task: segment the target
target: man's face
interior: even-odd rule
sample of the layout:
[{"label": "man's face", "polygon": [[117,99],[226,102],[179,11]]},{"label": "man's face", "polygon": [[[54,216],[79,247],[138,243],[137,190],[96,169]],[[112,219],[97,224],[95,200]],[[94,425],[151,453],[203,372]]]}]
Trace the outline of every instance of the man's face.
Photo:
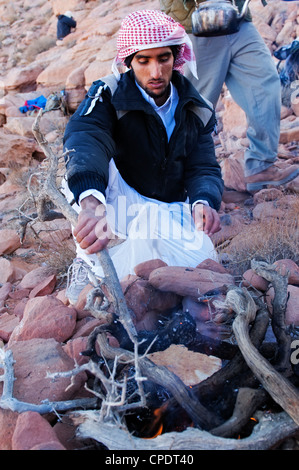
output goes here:
[{"label": "man's face", "polygon": [[137,82],[147,93],[147,94],[153,98],[158,106],[161,106],[167,100],[169,91],[169,86],[173,71],[174,59],[172,51],[170,47],[162,47],[158,48],[148,49],[140,51],[135,54],[131,63],[131,67],[134,73]]}]

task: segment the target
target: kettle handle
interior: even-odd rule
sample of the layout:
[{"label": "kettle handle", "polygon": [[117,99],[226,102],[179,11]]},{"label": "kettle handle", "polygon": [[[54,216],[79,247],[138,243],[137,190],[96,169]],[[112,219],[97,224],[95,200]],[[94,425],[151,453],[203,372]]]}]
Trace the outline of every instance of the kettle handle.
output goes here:
[{"label": "kettle handle", "polygon": [[247,13],[248,7],[250,0],[246,0],[242,8],[242,10],[240,14],[239,19],[242,19],[245,15]]}]

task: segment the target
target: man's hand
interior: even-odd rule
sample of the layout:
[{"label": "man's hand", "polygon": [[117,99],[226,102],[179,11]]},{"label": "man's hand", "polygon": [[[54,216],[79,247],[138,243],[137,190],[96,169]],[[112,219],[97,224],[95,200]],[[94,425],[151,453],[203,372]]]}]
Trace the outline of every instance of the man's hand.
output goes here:
[{"label": "man's hand", "polygon": [[209,236],[221,230],[220,218],[216,210],[208,206],[201,203],[197,203],[194,207],[192,213],[195,225],[198,230],[202,230]]},{"label": "man's hand", "polygon": [[88,196],[81,201],[81,210],[78,217],[78,221],[73,233],[80,247],[85,250],[87,254],[91,254],[96,253],[104,249],[113,235],[106,221],[106,211],[105,207],[102,203],[92,196]]}]

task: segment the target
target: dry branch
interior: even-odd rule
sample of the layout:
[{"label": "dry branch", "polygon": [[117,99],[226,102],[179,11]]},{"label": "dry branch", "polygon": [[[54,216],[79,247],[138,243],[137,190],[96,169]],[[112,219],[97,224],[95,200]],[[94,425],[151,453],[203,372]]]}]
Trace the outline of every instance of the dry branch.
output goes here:
[{"label": "dry branch", "polygon": [[15,381],[13,363],[14,365],[13,355],[11,350],[4,351],[3,349],[0,349],[0,366],[4,371],[0,379],[3,383],[3,391],[0,400],[0,408],[13,411],[20,413],[27,411],[34,411],[41,414],[50,413],[54,411],[60,411],[73,410],[76,408],[93,408],[97,405],[97,400],[92,398],[87,398],[54,402],[52,401],[45,401],[40,404],[35,404],[21,401],[13,397],[13,385]]},{"label": "dry branch", "polygon": [[273,367],[259,352],[253,345],[249,336],[249,324],[254,320],[256,312],[256,304],[246,289],[234,288],[227,293],[226,300],[227,305],[231,307],[237,314],[233,324],[233,329],[240,349],[247,364],[274,400],[277,403],[284,409],[299,427],[299,394],[296,388],[280,374]]},{"label": "dry branch", "polygon": [[[49,165],[46,177],[43,178],[39,195],[37,202],[37,209],[39,217],[44,220],[45,215],[44,210],[45,206],[45,202],[51,200],[66,218],[73,226],[77,224],[77,214],[57,187],[56,180],[58,169],[59,158],[54,153],[46,140],[40,130],[40,120],[43,112],[41,109],[32,127],[33,133],[37,141],[45,155]],[[137,335],[136,330],[126,304],[123,292],[118,279],[116,271],[107,249],[104,249],[97,254],[104,272],[104,282],[113,300],[115,309],[120,321],[123,325],[133,343],[137,345]]]},{"label": "dry branch", "polygon": [[[206,409],[199,401],[192,391],[174,374],[165,367],[158,366],[146,357],[139,357],[138,361],[141,373],[144,376],[155,383],[163,386],[172,394],[174,398],[186,411],[196,425],[208,429],[218,424],[219,424],[219,419],[211,412]],[[97,340],[99,344],[102,356],[113,360],[117,354],[120,361],[127,363],[133,363],[134,359],[134,355],[132,352],[119,348],[112,348],[108,342],[105,334],[101,330],[100,326],[98,330]]]},{"label": "dry branch", "polygon": [[78,426],[78,437],[83,438],[91,438],[103,444],[110,450],[148,450],[153,451],[166,450],[267,450],[273,448],[288,437],[295,435],[298,431],[298,427],[290,417],[284,413],[274,415],[266,414],[260,418],[258,423],[249,437],[242,439],[228,439],[211,435],[209,432],[193,428],[189,428],[181,433],[175,432],[166,433],[152,439],[143,439],[132,436],[127,430],[119,428],[108,423],[104,423],[99,420],[99,413],[94,411],[72,413],[72,419],[75,425]]},{"label": "dry branch", "polygon": [[259,275],[266,279],[272,284],[275,293],[272,305],[273,309],[272,316],[272,328],[277,340],[278,346],[278,352],[276,360],[276,368],[281,371],[284,371],[288,369],[290,362],[289,358],[291,346],[291,337],[289,336],[285,322],[285,314],[287,306],[288,297],[288,293],[287,289],[288,285],[288,280],[289,272],[283,275],[277,268],[277,267],[263,262],[259,262],[252,260],[251,265],[252,269]]},{"label": "dry branch", "polygon": [[232,437],[236,435],[241,432],[244,427],[249,421],[259,407],[265,402],[267,397],[267,393],[263,390],[259,389],[256,390],[248,388],[239,389],[233,414],[227,421],[218,427],[210,431],[213,435],[221,437]]},{"label": "dry branch", "polygon": [[[90,437],[104,444],[110,449],[268,449],[298,431],[299,421],[299,394],[293,385],[277,372],[255,347],[261,345],[267,325],[268,317],[261,307],[257,305],[246,289],[230,288],[226,297],[226,306],[233,309],[237,315],[232,326],[240,349],[229,365],[229,369],[215,374],[206,384],[215,382],[219,388],[224,372],[235,372],[234,366],[240,371],[245,361],[251,373],[257,378],[271,396],[286,412],[275,415],[269,419],[263,418],[255,427],[250,437],[240,440],[226,438],[240,431],[249,418],[265,399],[268,394],[263,390],[240,389],[232,416],[226,423],[220,423],[218,416],[203,406],[198,397],[198,391],[205,392],[204,384],[191,391],[181,380],[166,368],[158,366],[144,356],[139,356],[137,334],[120,285],[114,266],[107,250],[97,253],[105,275],[102,283],[95,282],[95,289],[89,307],[92,313],[94,300],[99,296],[102,300],[102,307],[106,306],[102,289],[102,284],[106,288],[113,301],[115,312],[134,345],[134,352],[109,346],[104,324],[92,333],[94,342],[98,343],[101,355],[105,361],[113,360],[114,365],[108,378],[99,369],[95,371],[95,364],[89,363],[92,373],[98,378],[105,389],[105,393],[97,395],[102,401],[101,410],[76,413],[74,420],[79,426],[79,434],[83,437]],[[173,398],[188,414],[195,426],[206,430],[189,428],[181,433],[166,433],[148,441],[134,437],[124,428],[117,412],[112,412],[117,408],[123,412],[138,406],[145,406],[145,399],[142,382],[147,379],[164,387],[172,394]],[[58,157],[54,154],[39,130],[40,112],[33,126],[33,132],[46,157],[48,164],[47,175],[40,180],[40,189],[37,205],[38,215],[42,221],[54,213],[48,210],[47,202],[51,201],[74,226],[77,222],[77,214],[57,188]],[[277,293],[272,306],[275,313],[274,327],[279,343],[279,367],[287,368],[287,357],[286,350],[289,345],[289,337],[284,322],[284,317],[287,300],[286,292],[287,282],[285,277],[272,272],[266,265],[254,264],[253,269],[267,279],[269,275]],[[127,378],[118,383],[115,372],[118,364],[132,364],[135,368],[134,380],[136,381],[140,400],[130,404],[126,397]],[[256,334],[260,320],[263,325],[260,334]],[[113,316],[107,315],[106,321],[111,323]],[[256,313],[258,309],[259,313],[255,326]],[[282,294],[277,294],[281,287]],[[75,370],[69,374],[76,374]]]}]

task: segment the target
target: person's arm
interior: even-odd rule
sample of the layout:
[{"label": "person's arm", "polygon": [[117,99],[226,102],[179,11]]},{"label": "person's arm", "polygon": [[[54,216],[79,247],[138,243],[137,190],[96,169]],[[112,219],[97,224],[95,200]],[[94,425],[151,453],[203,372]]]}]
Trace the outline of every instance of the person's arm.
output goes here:
[{"label": "person's arm", "polygon": [[70,18],[65,16],[64,18],[64,22],[69,26],[72,28],[76,28],[76,24],[77,26],[75,19],[74,21],[73,17]]},{"label": "person's arm", "polygon": [[84,191],[91,190],[96,190],[100,192],[105,196],[105,191],[108,183],[109,175],[109,164],[110,160],[115,154],[115,144],[113,136],[115,123],[117,123],[115,111],[110,102],[111,96],[110,92],[103,92],[100,96],[99,91],[103,83],[99,81],[92,86],[87,95],[75,113],[68,122],[64,136],[64,147],[68,185],[74,196],[75,201],[78,203],[81,195]]},{"label": "person's arm", "polygon": [[78,221],[73,232],[75,238],[81,248],[85,250],[87,254],[91,254],[96,253],[102,250],[107,246],[109,241],[113,236],[113,235],[107,223],[106,216],[106,206],[93,196],[88,196],[81,201],[81,210],[78,216]]},{"label": "person's arm", "polygon": [[202,203],[196,203],[193,208],[192,213],[193,218],[196,228],[200,231],[202,230],[209,236],[221,230],[220,218],[218,212],[214,209],[207,205]]},{"label": "person's arm", "polygon": [[[220,208],[224,184],[221,174],[221,168],[216,158],[212,132],[214,128],[214,119],[212,118],[206,126],[201,128],[198,133],[197,138],[193,138],[189,140],[191,148],[188,149],[185,171],[185,181],[187,192],[191,206],[197,201],[206,201],[209,207],[217,212]],[[205,209],[208,227],[213,225],[210,221],[213,219],[212,212]]]}]

